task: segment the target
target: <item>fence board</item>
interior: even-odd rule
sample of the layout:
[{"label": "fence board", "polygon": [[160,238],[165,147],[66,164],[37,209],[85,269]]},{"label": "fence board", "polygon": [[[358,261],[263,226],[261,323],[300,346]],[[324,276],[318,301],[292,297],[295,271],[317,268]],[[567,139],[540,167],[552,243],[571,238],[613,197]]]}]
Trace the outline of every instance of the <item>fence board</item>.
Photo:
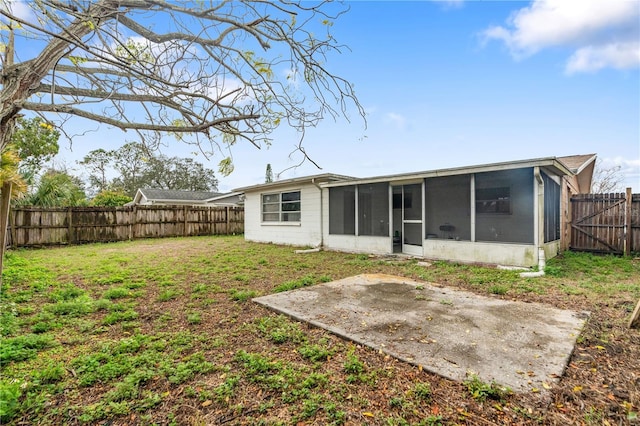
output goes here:
[{"label": "fence board", "polygon": [[153,238],[183,236],[236,234],[244,232],[244,209],[239,207],[151,206],[135,206],[131,207],[94,207],[48,208],[20,207],[11,210],[10,214],[7,244],[13,247],[25,247],[118,241],[142,238]]}]

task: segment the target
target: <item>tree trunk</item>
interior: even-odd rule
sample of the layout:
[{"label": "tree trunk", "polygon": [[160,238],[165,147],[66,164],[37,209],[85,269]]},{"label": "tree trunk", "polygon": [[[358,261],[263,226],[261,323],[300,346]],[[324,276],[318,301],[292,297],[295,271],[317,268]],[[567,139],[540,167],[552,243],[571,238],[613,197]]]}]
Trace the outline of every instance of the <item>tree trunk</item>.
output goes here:
[{"label": "tree trunk", "polygon": [[6,249],[6,241],[9,213],[11,194],[11,189],[12,185],[10,182],[2,185],[0,196],[0,292],[2,287],[2,276],[4,260],[4,256]]}]

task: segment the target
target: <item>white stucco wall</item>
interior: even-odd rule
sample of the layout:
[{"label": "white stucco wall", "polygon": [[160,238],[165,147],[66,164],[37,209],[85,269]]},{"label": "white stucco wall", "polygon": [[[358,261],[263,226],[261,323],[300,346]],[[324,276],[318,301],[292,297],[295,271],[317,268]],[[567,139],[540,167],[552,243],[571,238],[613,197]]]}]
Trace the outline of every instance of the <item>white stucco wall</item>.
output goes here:
[{"label": "white stucco wall", "polygon": [[431,259],[436,259],[474,263],[479,263],[498,264],[508,266],[516,266],[529,267],[537,265],[538,261],[538,254],[535,245],[508,243],[456,241],[455,240],[433,239],[424,240],[423,251],[425,257]]},{"label": "white stucco wall", "polygon": [[392,242],[390,237],[363,236],[343,235],[325,235],[324,243],[324,247],[331,250],[360,253],[383,254],[388,254],[392,252]]},{"label": "white stucco wall", "polygon": [[[294,186],[280,187],[270,190],[247,192],[245,196],[245,239],[252,241],[305,246],[320,246],[322,242],[321,235],[321,201],[320,190],[313,184],[298,184]],[[261,195],[264,193],[301,191],[301,222],[262,222],[262,216]]]}]

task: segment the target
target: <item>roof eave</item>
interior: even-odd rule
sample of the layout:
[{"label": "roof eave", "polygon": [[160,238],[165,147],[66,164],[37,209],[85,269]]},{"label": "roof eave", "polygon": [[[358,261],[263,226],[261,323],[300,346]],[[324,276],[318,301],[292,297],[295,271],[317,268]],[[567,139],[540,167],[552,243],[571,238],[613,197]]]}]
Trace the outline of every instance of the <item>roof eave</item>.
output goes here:
[{"label": "roof eave", "polygon": [[333,180],[334,181],[352,180],[357,178],[349,176],[327,173],[324,174],[314,175],[292,178],[268,183],[265,183],[243,187],[233,189],[233,192],[251,192],[257,190],[274,189],[285,186],[290,186],[296,184],[314,183],[322,184],[321,179],[325,182]]},{"label": "roof eave", "polygon": [[494,171],[507,170],[530,167],[542,167],[551,168],[560,174],[570,176],[574,173],[555,157],[503,162],[483,165],[469,166],[451,168],[409,173],[398,174],[358,179],[353,179],[352,181],[336,182],[327,182],[320,185],[326,187],[344,186],[356,183],[360,184],[367,183],[377,183],[391,181],[410,181],[428,178],[450,176]]}]

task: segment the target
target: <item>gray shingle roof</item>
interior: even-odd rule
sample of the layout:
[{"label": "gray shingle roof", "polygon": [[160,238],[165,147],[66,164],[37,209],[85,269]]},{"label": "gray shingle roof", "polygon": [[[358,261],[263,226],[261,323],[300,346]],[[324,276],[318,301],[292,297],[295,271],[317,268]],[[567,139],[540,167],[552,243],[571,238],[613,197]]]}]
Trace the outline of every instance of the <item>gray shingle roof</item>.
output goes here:
[{"label": "gray shingle roof", "polygon": [[223,195],[223,193],[207,191],[194,191],[172,190],[154,189],[144,188],[146,189],[139,189],[148,200],[169,200],[192,201],[203,201],[218,196]]}]

